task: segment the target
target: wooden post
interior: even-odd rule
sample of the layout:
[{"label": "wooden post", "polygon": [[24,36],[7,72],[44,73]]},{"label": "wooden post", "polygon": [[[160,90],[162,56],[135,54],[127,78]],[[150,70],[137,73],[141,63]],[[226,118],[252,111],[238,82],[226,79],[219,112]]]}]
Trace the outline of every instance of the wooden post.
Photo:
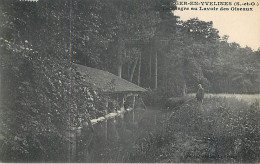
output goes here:
[{"label": "wooden post", "polygon": [[133,95],[133,105],[132,106],[134,110],[135,107],[135,96],[137,95]]},{"label": "wooden post", "polygon": [[135,111],[134,107],[135,109],[135,94],[133,97],[133,112],[132,110],[133,114],[133,123],[135,120],[135,114],[134,109]]},{"label": "wooden post", "polygon": [[[108,127],[107,120],[105,120],[105,142],[107,142],[108,134]],[[108,112],[108,98],[104,99],[106,100],[106,103],[105,108],[106,106],[105,112],[107,116]]]}]

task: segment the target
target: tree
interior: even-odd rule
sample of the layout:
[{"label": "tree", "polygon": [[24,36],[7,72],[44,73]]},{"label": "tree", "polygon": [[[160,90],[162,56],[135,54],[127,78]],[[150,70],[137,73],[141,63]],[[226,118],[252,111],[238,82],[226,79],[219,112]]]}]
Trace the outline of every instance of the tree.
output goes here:
[{"label": "tree", "polygon": [[[5,95],[3,99],[5,110],[1,111],[1,118],[3,118],[1,133],[4,137],[1,137],[1,161],[22,161],[27,162],[38,161],[63,161],[67,160],[67,147],[69,135],[68,130],[73,126],[80,126],[81,121],[79,118],[86,113],[90,113],[91,117],[102,114],[102,109],[93,104],[100,104],[100,99],[98,94],[91,90],[91,86],[83,86],[81,79],[76,75],[76,71],[70,67],[69,48],[69,2],[64,3],[62,0],[56,1],[40,1],[36,3],[11,1],[4,3],[1,7],[1,12],[4,22],[1,27],[2,34],[1,35],[1,55],[1,84],[6,85],[5,89],[1,89]],[[83,96],[81,104],[75,97]],[[85,101],[92,98],[96,99],[93,101]],[[71,97],[69,104],[67,98]],[[31,31],[30,35],[27,30]]]}]

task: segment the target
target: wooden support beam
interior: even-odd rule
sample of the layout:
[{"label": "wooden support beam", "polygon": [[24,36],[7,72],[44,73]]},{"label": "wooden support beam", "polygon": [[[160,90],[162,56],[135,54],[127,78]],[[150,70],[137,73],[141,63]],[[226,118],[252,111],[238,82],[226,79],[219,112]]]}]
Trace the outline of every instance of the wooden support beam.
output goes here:
[{"label": "wooden support beam", "polygon": [[105,121],[105,142],[107,142],[108,136],[108,124],[106,119]]},{"label": "wooden support beam", "polygon": [[135,114],[134,110],[135,106],[135,94],[133,97],[133,122],[135,122]]},{"label": "wooden support beam", "polygon": [[[108,127],[107,120],[105,120],[105,142],[107,142],[108,132]],[[106,109],[105,112],[107,116],[108,113],[108,98],[106,98]]]}]

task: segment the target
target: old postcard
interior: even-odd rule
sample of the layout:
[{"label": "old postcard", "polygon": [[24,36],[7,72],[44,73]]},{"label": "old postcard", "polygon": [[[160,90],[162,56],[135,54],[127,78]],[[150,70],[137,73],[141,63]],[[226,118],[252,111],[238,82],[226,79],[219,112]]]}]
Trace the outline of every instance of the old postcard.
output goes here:
[{"label": "old postcard", "polygon": [[249,163],[260,163],[260,34],[260,0],[86,0],[0,0],[0,162],[44,162],[103,163]]}]

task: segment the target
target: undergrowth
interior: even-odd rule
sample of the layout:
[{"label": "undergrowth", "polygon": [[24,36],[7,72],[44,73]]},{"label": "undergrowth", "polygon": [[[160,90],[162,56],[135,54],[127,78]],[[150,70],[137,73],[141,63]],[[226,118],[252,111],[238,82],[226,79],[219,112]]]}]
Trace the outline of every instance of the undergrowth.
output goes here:
[{"label": "undergrowth", "polygon": [[232,98],[209,98],[205,100],[201,110],[199,109],[196,101],[192,101],[173,112],[170,118],[166,119],[164,123],[164,129],[160,130],[140,139],[136,142],[135,149],[131,156],[131,162],[260,162],[260,119],[259,101],[249,105],[245,102]]}]

